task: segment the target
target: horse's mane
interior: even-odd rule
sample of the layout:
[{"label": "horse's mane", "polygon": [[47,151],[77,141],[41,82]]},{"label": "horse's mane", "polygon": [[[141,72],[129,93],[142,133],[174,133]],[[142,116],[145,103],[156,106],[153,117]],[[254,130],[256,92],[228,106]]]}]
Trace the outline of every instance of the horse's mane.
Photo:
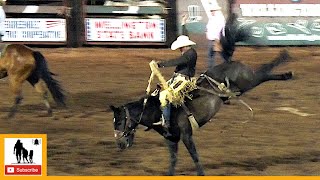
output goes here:
[{"label": "horse's mane", "polygon": [[159,95],[153,96],[155,95],[145,95],[141,97],[140,98],[140,99],[134,101],[128,102],[128,103],[124,105],[129,108],[133,108],[142,107],[144,103],[145,99],[147,99],[147,105],[151,105],[155,106],[159,104],[160,104]]},{"label": "horse's mane", "polygon": [[144,97],[143,97],[138,100],[133,101],[129,102],[126,104],[124,105],[129,108],[134,107],[136,107],[140,105],[143,105],[143,101]]}]

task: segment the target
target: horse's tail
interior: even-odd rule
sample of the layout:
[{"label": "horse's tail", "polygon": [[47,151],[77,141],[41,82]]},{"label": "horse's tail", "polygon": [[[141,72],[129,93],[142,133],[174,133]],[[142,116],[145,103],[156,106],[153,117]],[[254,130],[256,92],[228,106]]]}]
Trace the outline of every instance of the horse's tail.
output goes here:
[{"label": "horse's tail", "polygon": [[270,63],[261,65],[256,71],[256,73],[268,73],[275,67],[286,62],[291,58],[290,55],[289,55],[287,50],[282,50],[278,56],[272,61]]},{"label": "horse's tail", "polygon": [[224,30],[220,35],[220,42],[223,50],[222,51],[223,57],[225,57],[226,61],[230,62],[232,57],[235,50],[235,46],[236,42],[244,41],[248,40],[251,35],[250,30],[249,28],[239,27],[238,24],[237,19],[237,15],[233,13],[231,13],[228,18],[226,22]]},{"label": "horse's tail", "polygon": [[64,91],[58,81],[53,78],[52,75],[55,75],[49,71],[45,57],[39,52],[38,51],[34,51],[33,54],[34,57],[36,62],[36,70],[38,73],[41,79],[43,79],[47,86],[54,100],[58,105],[65,106],[65,98]]}]

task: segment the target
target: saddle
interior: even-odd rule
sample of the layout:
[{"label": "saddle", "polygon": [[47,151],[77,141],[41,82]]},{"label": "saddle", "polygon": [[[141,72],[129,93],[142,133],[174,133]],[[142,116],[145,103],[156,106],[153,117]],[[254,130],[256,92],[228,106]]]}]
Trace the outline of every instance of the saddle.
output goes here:
[{"label": "saddle", "polygon": [[[196,78],[194,78],[193,82],[192,80],[193,87],[187,86],[189,85],[184,85],[184,87],[181,87],[184,92],[179,94],[183,96],[179,97],[179,101],[180,101],[179,107],[182,107],[183,109],[186,113],[189,121],[191,125],[193,131],[197,130],[199,127],[199,125],[195,118],[188,108],[185,104],[185,98],[188,98],[189,100],[193,100],[192,99],[200,96],[200,94],[195,92],[194,90],[196,90]],[[161,85],[159,84],[157,84],[157,88],[151,93],[151,96],[159,96],[161,89]],[[165,119],[163,119],[158,122],[153,124],[154,125],[162,125],[164,120]],[[147,131],[151,129],[152,128],[149,128],[144,131]],[[177,108],[178,106],[174,106]],[[186,94],[183,94],[184,93]]]},{"label": "saddle", "polygon": [[169,85],[167,91],[169,92],[167,98],[169,101],[171,103],[177,107],[177,106],[181,106],[184,102],[186,97],[191,100],[192,100],[192,96],[189,93],[196,89],[197,88],[196,83],[196,78],[190,78],[190,80],[186,80],[182,77],[181,76],[177,76],[172,84]]}]

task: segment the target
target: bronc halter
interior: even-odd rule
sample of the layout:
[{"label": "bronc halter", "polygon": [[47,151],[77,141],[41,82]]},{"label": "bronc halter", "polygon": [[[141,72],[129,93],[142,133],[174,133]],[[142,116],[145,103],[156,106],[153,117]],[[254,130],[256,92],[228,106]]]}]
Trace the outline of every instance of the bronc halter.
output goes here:
[{"label": "bronc halter", "polygon": [[125,111],[124,126],[123,131],[118,130],[114,130],[114,135],[116,139],[120,139],[124,137],[126,137],[134,133],[135,131],[135,129],[138,125],[140,121],[135,121],[135,120],[131,118],[128,108],[125,106],[123,106],[123,110]]}]

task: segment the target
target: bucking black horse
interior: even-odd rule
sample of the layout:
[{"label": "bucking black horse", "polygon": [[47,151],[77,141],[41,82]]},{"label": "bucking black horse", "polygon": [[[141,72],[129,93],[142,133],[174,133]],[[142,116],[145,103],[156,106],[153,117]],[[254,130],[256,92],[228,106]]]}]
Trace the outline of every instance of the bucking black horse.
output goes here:
[{"label": "bucking black horse", "polygon": [[[264,64],[254,72],[254,71],[247,66],[231,59],[234,51],[236,42],[244,40],[250,35],[246,29],[242,29],[237,26],[236,18],[233,14],[227,21],[225,29],[225,35],[221,37],[221,41],[223,48],[223,52],[229,57],[227,62],[221,64],[209,69],[198,78],[197,83],[198,88],[192,92],[192,101],[186,97],[185,104],[192,113],[200,127],[207,123],[219,110],[224,101],[230,98],[225,92],[235,92],[236,96],[239,96],[262,83],[266,81],[275,80],[287,80],[292,78],[292,73],[288,72],[281,74],[272,74],[271,71],[274,67],[286,62],[290,57],[286,51],[282,51],[278,57],[268,64]],[[140,124],[156,131],[161,135],[165,133],[161,125],[154,124],[159,121],[161,116],[160,103],[158,95],[150,95],[152,96],[143,97],[139,100],[122,105],[118,107],[110,106],[114,113],[114,131],[117,144],[119,148],[124,149],[132,146],[136,127]],[[204,171],[199,158],[192,136],[192,127],[187,117],[187,114],[183,107],[173,107],[171,115],[171,130],[173,136],[165,137],[170,153],[170,163],[167,175],[174,175],[177,161],[178,145],[179,141],[182,140],[193,160],[195,164],[198,175],[204,175]],[[225,84],[224,88],[229,91],[219,91],[218,86],[209,79]]]}]

